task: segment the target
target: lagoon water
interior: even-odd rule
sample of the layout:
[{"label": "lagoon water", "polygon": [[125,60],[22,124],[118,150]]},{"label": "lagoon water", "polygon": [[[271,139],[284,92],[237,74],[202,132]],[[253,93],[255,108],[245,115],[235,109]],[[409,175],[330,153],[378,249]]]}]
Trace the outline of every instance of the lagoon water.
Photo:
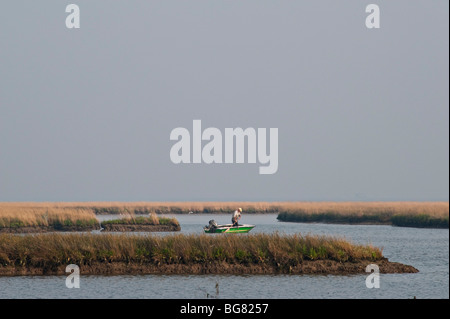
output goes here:
[{"label": "lagoon water", "polygon": [[[410,274],[380,274],[380,288],[366,288],[366,274],[345,276],[305,275],[156,275],[122,276],[84,276],[81,272],[80,289],[68,289],[65,284],[66,276],[32,276],[0,277],[0,299],[17,298],[110,298],[185,299],[206,298],[251,299],[306,298],[310,299],[353,298],[379,298],[386,299],[399,298],[403,299],[412,298],[449,298],[449,229],[429,229],[396,227],[380,225],[344,225],[277,222],[276,214],[244,215],[240,222],[257,225],[250,233],[262,232],[271,233],[276,231],[287,234],[293,233],[331,235],[345,238],[357,244],[372,244],[383,249],[383,255],[392,261],[408,264],[418,269],[420,273]],[[170,216],[179,219],[182,228],[181,233],[202,233],[202,228],[211,218],[220,224],[229,223],[232,216],[222,214],[212,215],[200,215],[191,214]],[[100,219],[109,219],[116,216],[101,216]],[[160,236],[168,233],[153,233],[152,236]],[[234,234],[245,239],[246,234]]]}]

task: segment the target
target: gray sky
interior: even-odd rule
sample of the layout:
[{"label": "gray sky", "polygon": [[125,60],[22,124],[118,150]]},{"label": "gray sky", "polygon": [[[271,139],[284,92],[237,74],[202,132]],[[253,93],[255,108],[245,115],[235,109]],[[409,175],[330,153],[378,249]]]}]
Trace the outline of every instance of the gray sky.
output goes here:
[{"label": "gray sky", "polygon": [[[239,201],[318,200],[449,200],[449,4],[446,0],[424,1],[279,1],[257,0],[235,1],[99,1],[32,1],[3,0],[0,15],[0,201],[160,201],[235,200]],[[174,142],[169,139],[170,131],[178,126],[192,130],[193,119],[201,119],[203,127],[279,128],[279,168],[275,175],[258,175],[258,164],[172,164],[168,153]],[[370,3],[378,3],[381,13],[381,29],[367,29],[365,6]],[[75,2],[81,9],[81,29],[67,29],[65,6]]]}]

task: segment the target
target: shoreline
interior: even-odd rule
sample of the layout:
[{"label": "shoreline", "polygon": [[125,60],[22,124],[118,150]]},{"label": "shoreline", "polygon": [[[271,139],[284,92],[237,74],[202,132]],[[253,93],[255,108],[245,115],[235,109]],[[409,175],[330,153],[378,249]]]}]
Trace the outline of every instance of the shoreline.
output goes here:
[{"label": "shoreline", "polygon": [[[86,227],[72,226],[58,227],[56,228],[52,226],[24,226],[22,227],[8,227],[0,228],[0,233],[9,234],[31,234],[54,233],[84,232],[100,231],[100,227]],[[128,225],[124,224],[101,224],[102,232],[169,232],[180,231],[181,229],[180,225],[161,225],[131,224]]]},{"label": "shoreline", "polygon": [[[199,263],[190,265],[180,264],[153,264],[137,263],[115,262],[96,262],[80,266],[80,275],[104,275],[108,276],[125,275],[205,275],[209,274],[224,275],[344,275],[368,274],[365,270],[368,264],[377,264],[381,274],[398,273],[415,273],[420,272],[412,266],[390,261],[385,259],[380,261],[340,262],[329,260],[305,261],[298,265],[289,267],[255,264],[232,264],[225,262]],[[49,268],[14,266],[0,267],[0,276],[66,276],[69,274],[65,272],[66,265],[62,265],[57,267]]]},{"label": "shoreline", "polygon": [[164,225],[156,224],[158,225],[138,224],[102,224],[103,229],[102,232],[165,232],[180,231],[181,229],[180,225]]},{"label": "shoreline", "polygon": [[60,233],[69,232],[83,232],[99,230],[100,229],[97,225],[96,227],[92,226],[66,226],[62,227],[46,226],[24,226],[20,227],[0,227],[0,233],[9,234],[26,234],[41,233],[45,233],[62,232]]}]

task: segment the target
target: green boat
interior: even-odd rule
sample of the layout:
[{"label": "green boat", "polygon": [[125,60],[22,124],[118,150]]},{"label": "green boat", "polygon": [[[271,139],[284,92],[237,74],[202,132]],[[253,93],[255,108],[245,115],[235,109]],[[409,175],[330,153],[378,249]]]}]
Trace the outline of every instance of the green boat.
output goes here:
[{"label": "green boat", "polygon": [[218,225],[214,220],[211,220],[208,225],[204,227],[204,232],[207,233],[247,233],[255,227],[255,225],[244,224],[240,225],[234,226],[231,224]]}]

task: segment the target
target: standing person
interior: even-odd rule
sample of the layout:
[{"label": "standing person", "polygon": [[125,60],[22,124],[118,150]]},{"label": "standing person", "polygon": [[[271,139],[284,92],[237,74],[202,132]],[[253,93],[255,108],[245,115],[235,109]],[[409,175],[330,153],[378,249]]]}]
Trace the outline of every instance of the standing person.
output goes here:
[{"label": "standing person", "polygon": [[232,219],[232,225],[234,226],[238,226],[238,222],[241,217],[242,208],[238,208],[233,214]]}]

